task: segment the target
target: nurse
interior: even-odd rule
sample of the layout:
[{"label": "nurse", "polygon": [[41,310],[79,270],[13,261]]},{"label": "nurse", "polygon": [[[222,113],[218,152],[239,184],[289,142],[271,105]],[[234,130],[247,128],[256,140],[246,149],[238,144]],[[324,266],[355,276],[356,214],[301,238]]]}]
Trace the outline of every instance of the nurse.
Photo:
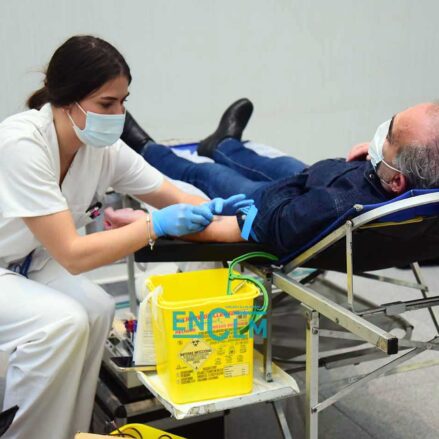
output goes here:
[{"label": "nurse", "polygon": [[[75,431],[88,431],[104,344],[113,319],[114,303],[107,293],[80,273],[111,263],[149,244],[162,235],[180,236],[200,232],[192,239],[240,240],[239,236],[224,234],[228,224],[236,221],[236,216],[222,216],[208,227],[215,214],[234,215],[237,209],[251,202],[242,196],[212,202],[184,193],[163,178],[162,174],[120,140],[125,118],[125,103],[131,78],[129,67],[120,53],[106,41],[92,36],[76,36],[69,39],[56,50],[48,65],[43,87],[28,99],[29,110],[6,119],[0,125],[0,350],[9,353],[4,409],[17,404],[20,409],[5,438],[26,439],[33,437],[60,439],[73,438]],[[77,229],[87,224],[109,187],[120,193],[131,194],[159,209],[150,216],[139,210],[137,220],[125,226],[85,236],[78,234]]]}]

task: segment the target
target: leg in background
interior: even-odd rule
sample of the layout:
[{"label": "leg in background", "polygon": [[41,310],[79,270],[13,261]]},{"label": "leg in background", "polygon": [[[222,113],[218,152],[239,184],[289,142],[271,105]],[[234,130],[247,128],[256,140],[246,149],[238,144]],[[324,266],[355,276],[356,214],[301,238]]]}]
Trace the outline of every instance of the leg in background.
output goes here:
[{"label": "leg in background", "polygon": [[308,165],[292,157],[286,156],[271,158],[258,155],[256,152],[244,146],[241,141],[232,138],[228,138],[221,141],[213,153],[213,158],[216,162],[224,165],[238,172],[242,175],[254,181],[275,181],[286,177],[290,177],[303,171]]},{"label": "leg in background", "polygon": [[[273,181],[292,176],[302,171],[307,165],[295,158],[286,156],[271,158],[261,156],[252,150],[244,147],[241,141],[242,134],[252,114],[253,106],[249,100],[244,98],[235,102],[226,109],[215,132],[200,142],[198,146],[198,153],[214,159],[217,163],[222,164],[238,172],[249,180],[266,182]],[[124,130],[120,138],[142,156],[151,164],[160,169],[149,149],[156,142],[142,128],[127,111]],[[175,179],[182,179],[170,176],[169,169],[164,171],[162,167],[161,171]]]},{"label": "leg in background", "polygon": [[155,142],[142,128],[128,111],[126,111],[124,129],[121,138],[124,142],[134,150],[140,154],[144,146],[150,142]]},{"label": "leg in background", "polygon": [[173,179],[184,181],[197,187],[207,194],[210,198],[219,197],[228,197],[237,193],[243,193],[250,197],[262,186],[267,184],[267,182],[255,182],[243,176],[234,170],[220,164],[212,163],[194,163],[178,156],[173,153],[171,149],[160,145],[150,144],[143,150],[143,157],[152,165],[169,177]]}]

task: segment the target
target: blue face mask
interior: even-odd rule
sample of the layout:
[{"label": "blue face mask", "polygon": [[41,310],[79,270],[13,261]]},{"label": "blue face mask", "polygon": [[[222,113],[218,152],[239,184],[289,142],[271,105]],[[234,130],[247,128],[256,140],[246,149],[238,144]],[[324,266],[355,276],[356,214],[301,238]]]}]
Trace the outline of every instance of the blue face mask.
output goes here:
[{"label": "blue face mask", "polygon": [[123,131],[125,120],[125,113],[121,114],[110,115],[94,113],[89,111],[85,111],[77,102],[76,104],[86,116],[86,123],[84,129],[80,129],[75,123],[69,113],[67,114],[73,124],[73,128],[77,136],[82,143],[98,148],[100,148],[114,144],[120,137]]},{"label": "blue face mask", "polygon": [[382,162],[389,168],[395,171],[400,172],[397,168],[393,167],[384,160],[383,151],[383,147],[387,136],[389,131],[391,120],[388,120],[380,125],[377,129],[375,134],[372,140],[369,145],[368,152],[371,159],[371,163],[376,171],[378,164]]}]

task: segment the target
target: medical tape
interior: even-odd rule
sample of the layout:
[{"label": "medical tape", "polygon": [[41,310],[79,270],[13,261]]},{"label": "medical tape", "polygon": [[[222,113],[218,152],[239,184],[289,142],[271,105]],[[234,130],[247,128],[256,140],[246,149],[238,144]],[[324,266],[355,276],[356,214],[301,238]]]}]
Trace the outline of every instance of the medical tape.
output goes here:
[{"label": "medical tape", "polygon": [[246,212],[246,217],[243,226],[241,236],[243,239],[248,240],[250,236],[253,240],[257,242],[258,241],[254,232],[252,229],[252,226],[255,218],[258,212],[258,210],[255,205],[252,205]]}]

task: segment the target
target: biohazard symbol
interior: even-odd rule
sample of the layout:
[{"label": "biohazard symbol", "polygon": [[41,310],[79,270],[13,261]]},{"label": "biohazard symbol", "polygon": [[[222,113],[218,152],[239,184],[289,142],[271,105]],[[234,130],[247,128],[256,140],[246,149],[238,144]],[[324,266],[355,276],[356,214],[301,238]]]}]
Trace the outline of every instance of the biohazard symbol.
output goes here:
[{"label": "biohazard symbol", "polygon": [[212,349],[209,344],[202,340],[192,340],[181,350],[180,354],[180,358],[189,366],[195,370],[199,370],[204,363],[212,353]]}]

